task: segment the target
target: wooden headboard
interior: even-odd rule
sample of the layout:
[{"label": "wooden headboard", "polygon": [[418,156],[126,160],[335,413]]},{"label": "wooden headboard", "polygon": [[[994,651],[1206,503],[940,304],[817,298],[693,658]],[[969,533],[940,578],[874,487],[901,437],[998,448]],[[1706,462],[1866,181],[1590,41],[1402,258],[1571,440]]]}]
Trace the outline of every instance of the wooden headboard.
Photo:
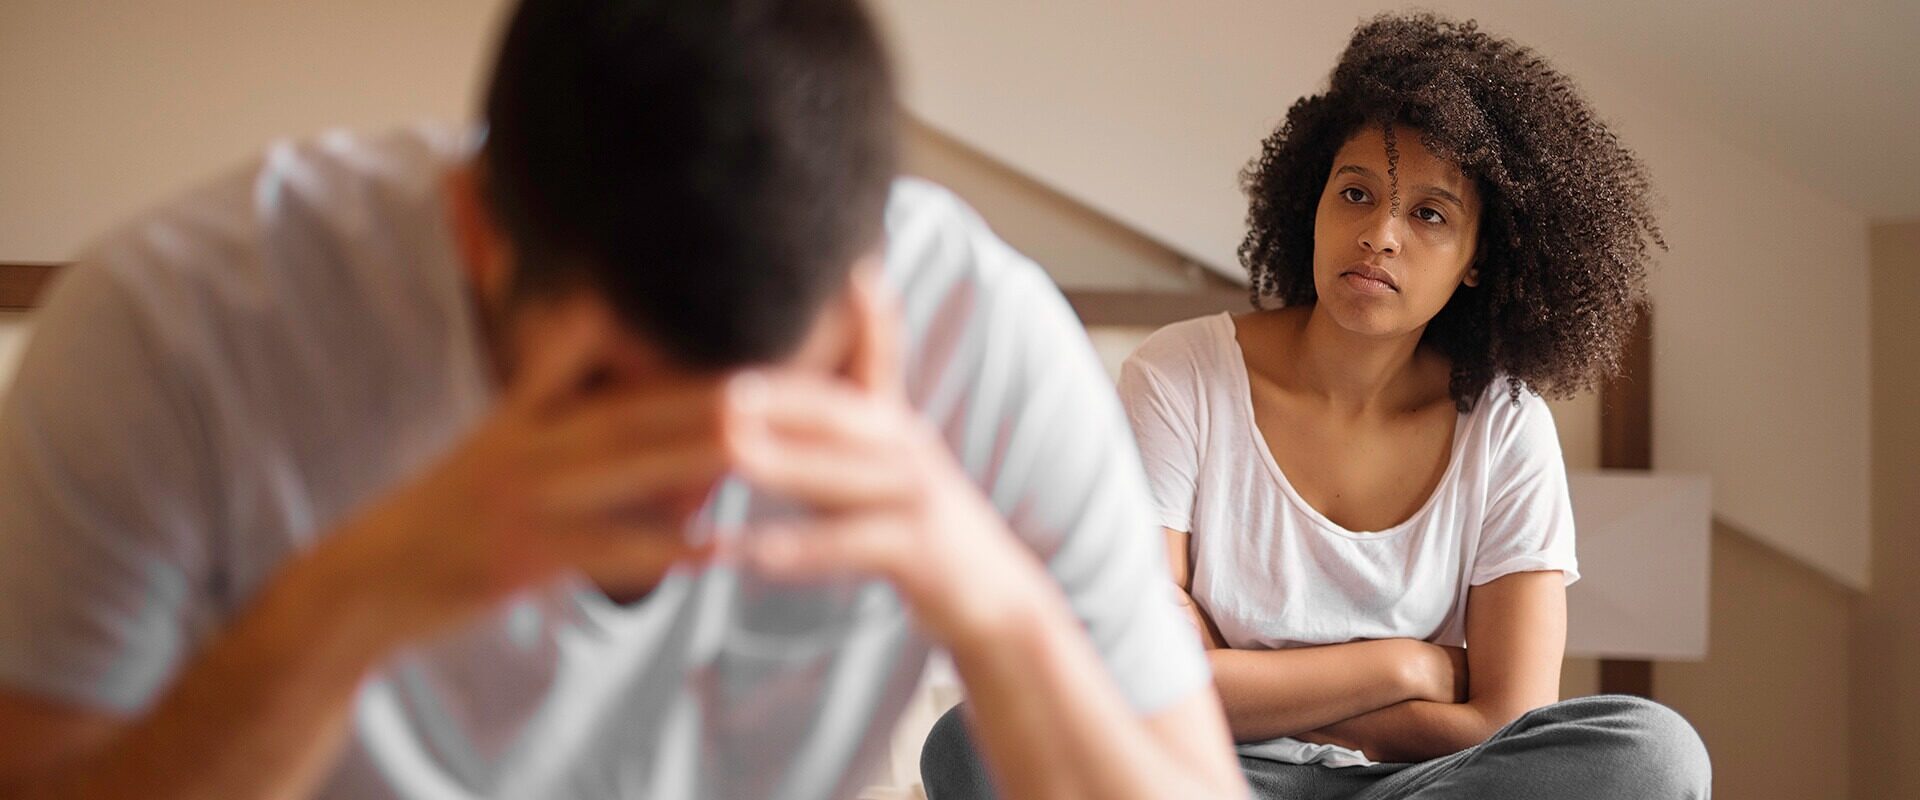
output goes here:
[{"label": "wooden headboard", "polygon": [[42,292],[60,265],[48,263],[0,263],[0,311],[20,311],[34,307]]},{"label": "wooden headboard", "polygon": [[[1184,319],[1228,309],[1239,310],[1247,306],[1244,292],[1215,289],[1187,293],[1068,289],[1064,293],[1085,326],[1104,326],[1156,327]],[[33,308],[48,283],[62,265],[55,263],[0,263],[0,311],[21,311]]]}]

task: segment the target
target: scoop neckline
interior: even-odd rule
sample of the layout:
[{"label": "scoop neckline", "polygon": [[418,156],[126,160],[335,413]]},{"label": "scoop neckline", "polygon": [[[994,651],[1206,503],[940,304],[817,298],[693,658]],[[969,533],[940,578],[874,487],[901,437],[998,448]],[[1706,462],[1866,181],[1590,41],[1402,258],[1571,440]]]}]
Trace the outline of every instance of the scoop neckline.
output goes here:
[{"label": "scoop neckline", "polygon": [[1219,337],[1221,347],[1225,350],[1234,375],[1246,434],[1250,435],[1267,470],[1287,501],[1317,526],[1328,532],[1353,540],[1378,540],[1394,538],[1412,528],[1432,513],[1441,498],[1455,481],[1462,460],[1461,455],[1466,429],[1472,422],[1472,415],[1459,412],[1452,434],[1446,469],[1421,507],[1399,523],[1377,531],[1353,531],[1331,520],[1300,495],[1277,462],[1255,416],[1252,402],[1250,373],[1244,353],[1237,340],[1237,325],[1230,312],[1221,312],[1218,317],[1224,335]]}]

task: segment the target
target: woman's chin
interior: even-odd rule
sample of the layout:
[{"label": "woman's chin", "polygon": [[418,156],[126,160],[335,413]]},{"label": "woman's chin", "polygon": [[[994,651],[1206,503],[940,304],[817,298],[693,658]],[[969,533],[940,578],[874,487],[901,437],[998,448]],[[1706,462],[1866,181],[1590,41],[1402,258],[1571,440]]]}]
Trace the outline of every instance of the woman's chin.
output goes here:
[{"label": "woman's chin", "polygon": [[1404,335],[1413,327],[1407,324],[1406,314],[1394,303],[1384,302],[1385,298],[1370,295],[1358,297],[1320,297],[1319,305],[1339,328],[1352,335],[1370,338],[1390,338]]}]

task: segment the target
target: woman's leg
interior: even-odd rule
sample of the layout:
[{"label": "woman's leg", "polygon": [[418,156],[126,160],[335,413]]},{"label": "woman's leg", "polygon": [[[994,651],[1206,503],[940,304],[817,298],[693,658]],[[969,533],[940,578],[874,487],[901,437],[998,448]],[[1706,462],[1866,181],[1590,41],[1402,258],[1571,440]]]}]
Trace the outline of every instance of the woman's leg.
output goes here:
[{"label": "woman's leg", "polygon": [[[930,800],[990,800],[996,796],[983,763],[972,744],[961,707],[955,707],[940,718],[930,731],[921,753],[920,764],[922,784]],[[1313,765],[1297,765],[1243,756],[1240,760],[1254,797],[1260,800],[1347,800],[1383,778],[1403,769],[1403,765],[1382,765],[1336,769]]]},{"label": "woman's leg", "polygon": [[1372,786],[1408,767],[1400,764],[1388,764],[1335,768],[1314,764],[1296,764],[1243,756],[1239,759],[1255,800],[1346,800],[1361,796]]},{"label": "woman's leg", "polygon": [[996,796],[983,762],[972,744],[961,707],[956,706],[941,717],[931,729],[923,746],[920,761],[922,784],[930,800],[990,800]]},{"label": "woman's leg", "polygon": [[1711,788],[1711,768],[1706,748],[1690,724],[1670,709],[1642,698],[1610,695],[1573,699],[1527,713],[1479,746],[1453,755],[1409,767],[1376,783],[1355,800],[1439,800],[1446,798],[1517,800],[1521,798],[1675,800],[1708,800]]}]

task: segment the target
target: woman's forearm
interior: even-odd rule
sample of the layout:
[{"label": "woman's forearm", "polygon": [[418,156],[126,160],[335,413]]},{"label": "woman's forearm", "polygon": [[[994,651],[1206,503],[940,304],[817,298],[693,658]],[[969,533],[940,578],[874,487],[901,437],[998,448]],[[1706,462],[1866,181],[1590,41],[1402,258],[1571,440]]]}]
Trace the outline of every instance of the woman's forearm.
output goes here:
[{"label": "woman's forearm", "polygon": [[1462,652],[1472,678],[1470,694],[1463,691],[1462,703],[1443,702],[1454,698],[1426,698],[1442,702],[1409,702],[1330,725],[1299,738],[1353,747],[1377,761],[1406,762],[1421,761],[1457,752],[1485,741],[1498,730],[1530,710],[1556,701],[1565,637],[1565,592],[1562,574],[1555,571],[1515,573],[1469,589],[1466,638],[1475,646]]},{"label": "woman's forearm", "polygon": [[1451,677],[1440,674],[1451,669],[1444,653],[1424,642],[1395,639],[1268,651],[1219,649],[1207,653],[1235,741],[1250,742],[1300,734],[1410,700],[1437,697],[1452,691]]},{"label": "woman's forearm", "polygon": [[1455,753],[1481,743],[1523,713],[1514,709],[1492,708],[1472,703],[1444,703],[1416,700],[1397,704],[1323,727],[1297,737],[1308,742],[1337,745],[1361,751],[1371,760],[1394,763],[1416,763]]}]

